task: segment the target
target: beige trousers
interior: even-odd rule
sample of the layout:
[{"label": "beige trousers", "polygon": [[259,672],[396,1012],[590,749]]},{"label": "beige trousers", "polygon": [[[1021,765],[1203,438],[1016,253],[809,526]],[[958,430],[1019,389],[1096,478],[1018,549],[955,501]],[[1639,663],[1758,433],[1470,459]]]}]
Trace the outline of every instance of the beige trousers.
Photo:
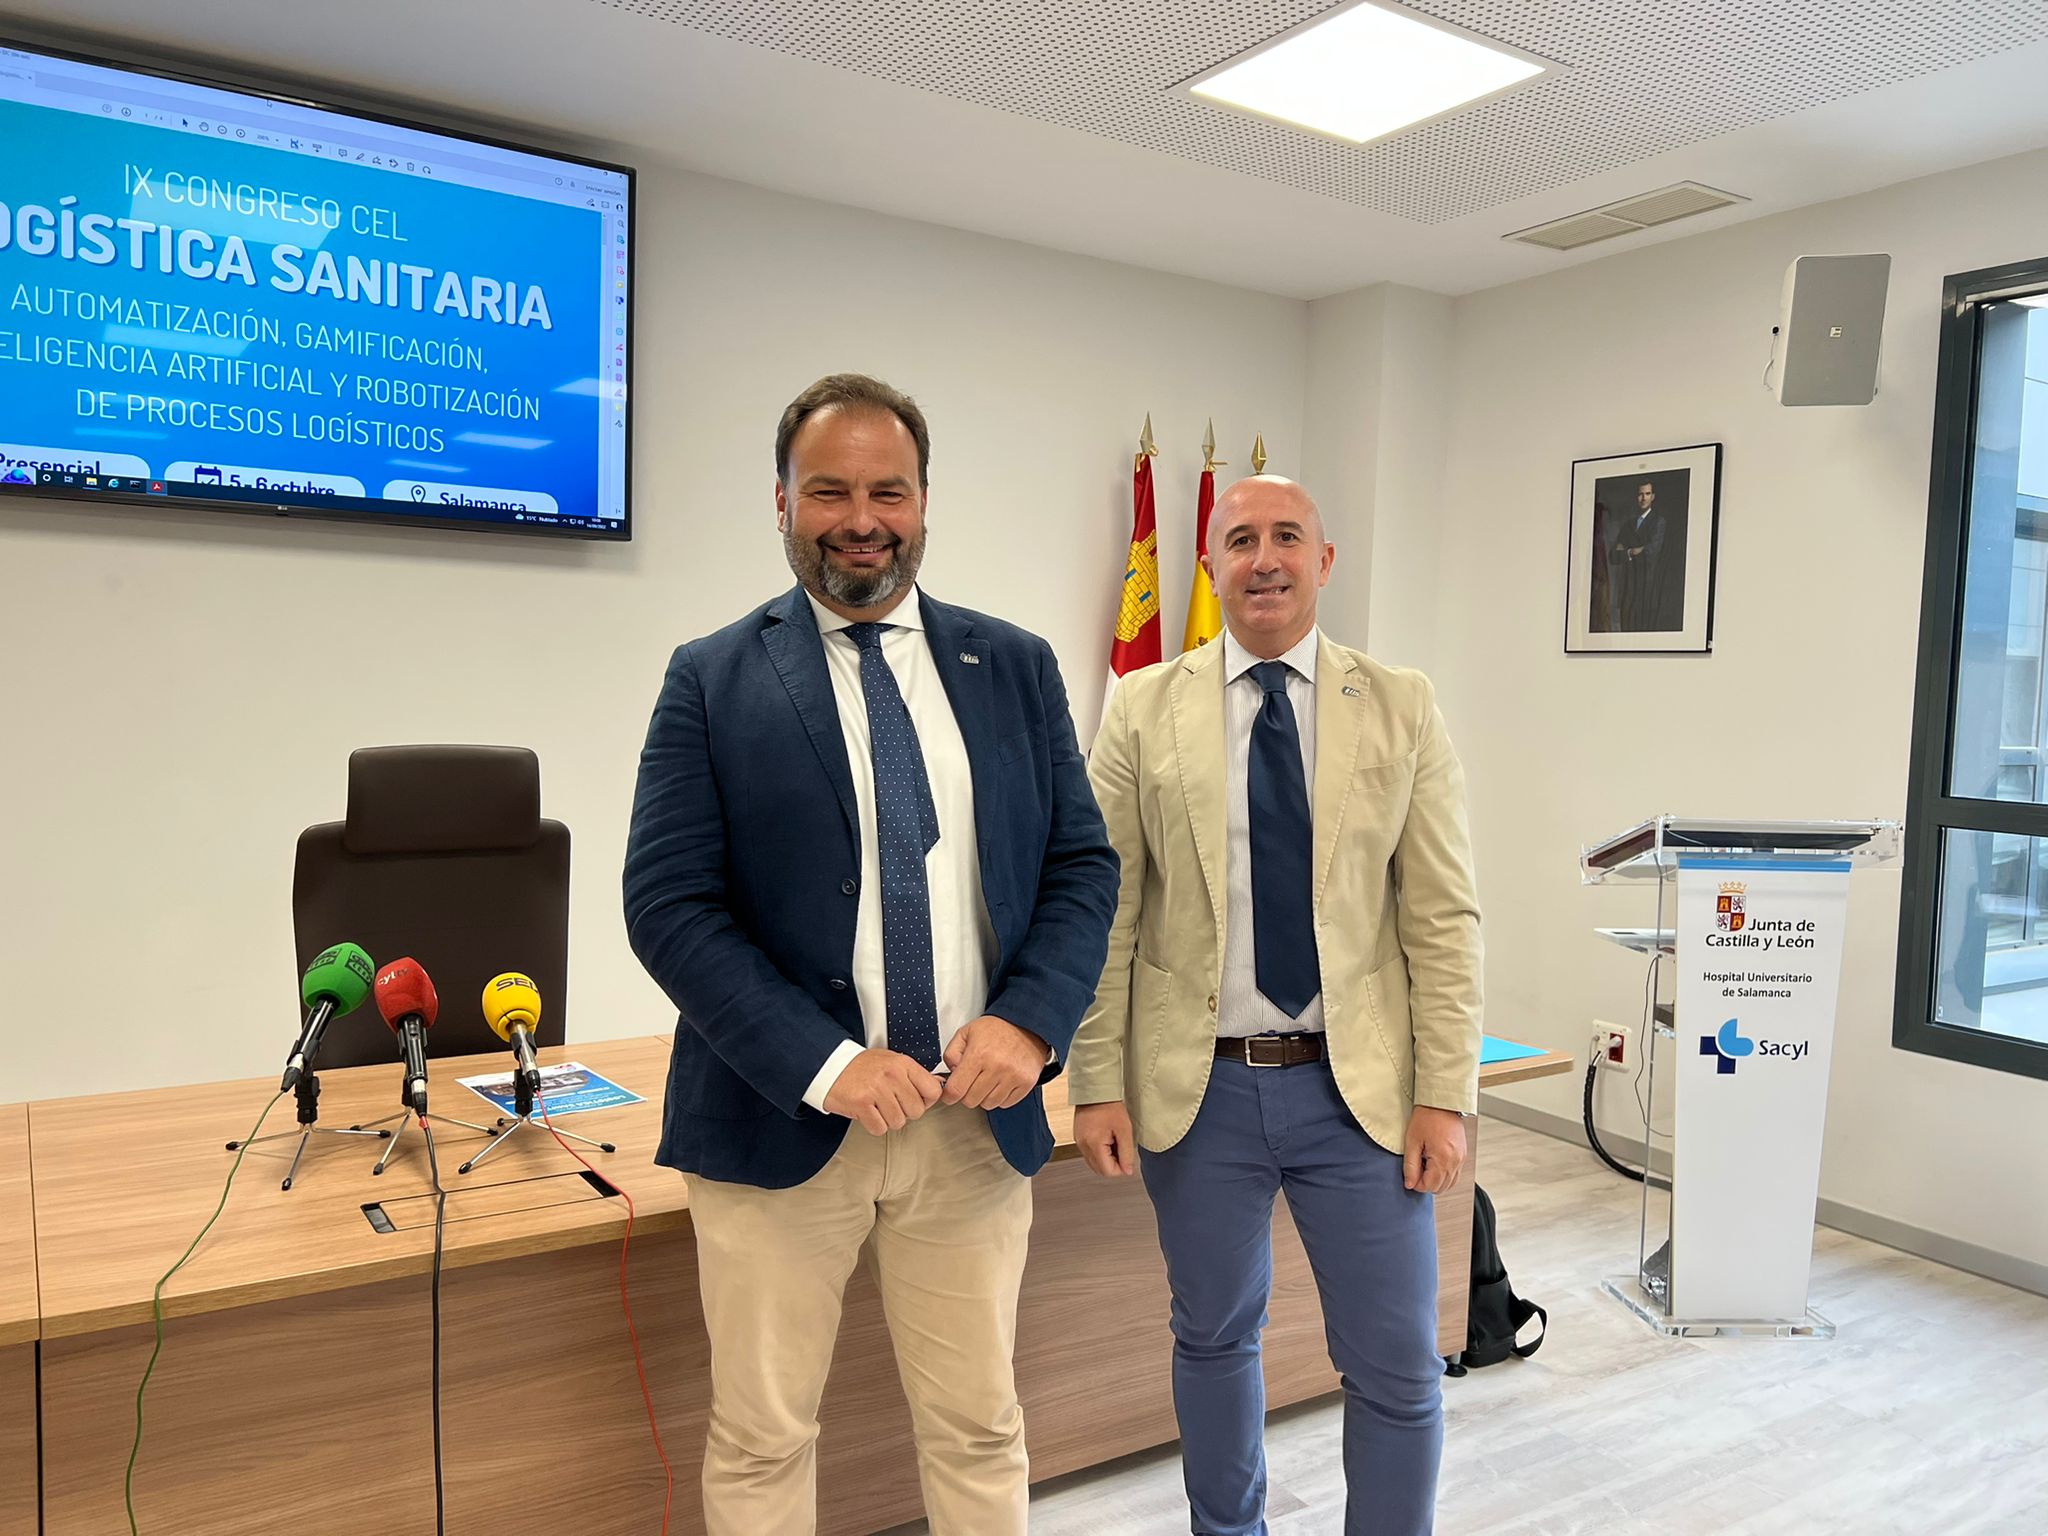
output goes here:
[{"label": "beige trousers", "polygon": [[774,1191],[685,1175],[696,1237],[703,1307],[711,1348],[712,1400],[702,1485],[707,1536],[808,1536],[815,1531],[817,1414],[839,1329],[843,1289],[868,1241],[915,1433],[923,1498],[933,1536],[1025,1536],[1029,1467],[1013,1371],[1016,1313],[1032,1211],[1031,1185],[1002,1159],[982,1110],[941,1104],[898,1133],[877,1139],[856,1125],[827,1166],[802,1186]]}]

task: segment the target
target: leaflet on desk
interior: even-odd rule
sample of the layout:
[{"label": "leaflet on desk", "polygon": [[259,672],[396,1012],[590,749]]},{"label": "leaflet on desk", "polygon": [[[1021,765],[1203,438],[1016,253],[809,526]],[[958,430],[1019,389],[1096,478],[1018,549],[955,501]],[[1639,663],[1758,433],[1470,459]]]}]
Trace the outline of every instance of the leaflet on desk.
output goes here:
[{"label": "leaflet on desk", "polygon": [[[576,1061],[540,1068],[540,1094],[550,1118],[642,1102],[642,1098]],[[505,1115],[516,1114],[512,1072],[462,1078],[457,1081],[486,1100]]]}]

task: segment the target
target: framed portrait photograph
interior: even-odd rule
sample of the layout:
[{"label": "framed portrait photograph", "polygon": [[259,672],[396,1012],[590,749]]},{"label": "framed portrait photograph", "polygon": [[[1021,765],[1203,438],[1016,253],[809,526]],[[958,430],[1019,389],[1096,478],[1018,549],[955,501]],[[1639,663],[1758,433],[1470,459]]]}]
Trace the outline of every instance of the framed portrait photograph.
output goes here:
[{"label": "framed portrait photograph", "polygon": [[1575,461],[1572,474],[1565,649],[1567,653],[1706,653],[1711,651],[1721,443]]}]

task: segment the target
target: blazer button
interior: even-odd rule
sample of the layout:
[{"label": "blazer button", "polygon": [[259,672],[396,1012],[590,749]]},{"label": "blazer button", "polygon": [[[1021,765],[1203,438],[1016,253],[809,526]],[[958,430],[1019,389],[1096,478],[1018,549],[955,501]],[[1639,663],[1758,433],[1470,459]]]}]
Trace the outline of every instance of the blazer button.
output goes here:
[{"label": "blazer button", "polygon": [[829,980],[828,985],[832,991],[841,992],[847,990],[848,985],[847,981],[841,978],[834,977]]},{"label": "blazer button", "polygon": [[858,891],[858,881],[852,878],[848,878],[842,881],[840,888],[843,894],[850,897],[856,895]]},{"label": "blazer button", "polygon": [[1208,1011],[1212,1014],[1216,1013],[1218,1008],[1218,998],[1216,994],[1211,994],[1207,1000],[1207,1005]]}]

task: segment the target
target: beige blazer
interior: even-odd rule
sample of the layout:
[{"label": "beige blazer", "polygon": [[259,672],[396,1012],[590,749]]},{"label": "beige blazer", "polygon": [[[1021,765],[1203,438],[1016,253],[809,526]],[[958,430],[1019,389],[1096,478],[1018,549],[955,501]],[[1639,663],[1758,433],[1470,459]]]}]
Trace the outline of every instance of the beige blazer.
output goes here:
[{"label": "beige blazer", "polygon": [[[1380,664],[1325,637],[1319,643],[1316,677],[1316,748],[1312,794],[1314,906],[1327,1046],[1342,1097],[1374,1142],[1400,1153],[1414,1103],[1474,1113],[1481,1040],[1481,943],[1461,769],[1424,674]],[[1120,897],[1101,983],[1072,1048],[1067,1075],[1073,1104],[1125,1100],[1142,1148],[1165,1151],[1186,1134],[1202,1102],[1213,1064],[1225,926],[1226,767],[1223,698],[1223,644],[1219,641],[1124,677],[1091,753],[1090,777],[1122,866]]]}]

